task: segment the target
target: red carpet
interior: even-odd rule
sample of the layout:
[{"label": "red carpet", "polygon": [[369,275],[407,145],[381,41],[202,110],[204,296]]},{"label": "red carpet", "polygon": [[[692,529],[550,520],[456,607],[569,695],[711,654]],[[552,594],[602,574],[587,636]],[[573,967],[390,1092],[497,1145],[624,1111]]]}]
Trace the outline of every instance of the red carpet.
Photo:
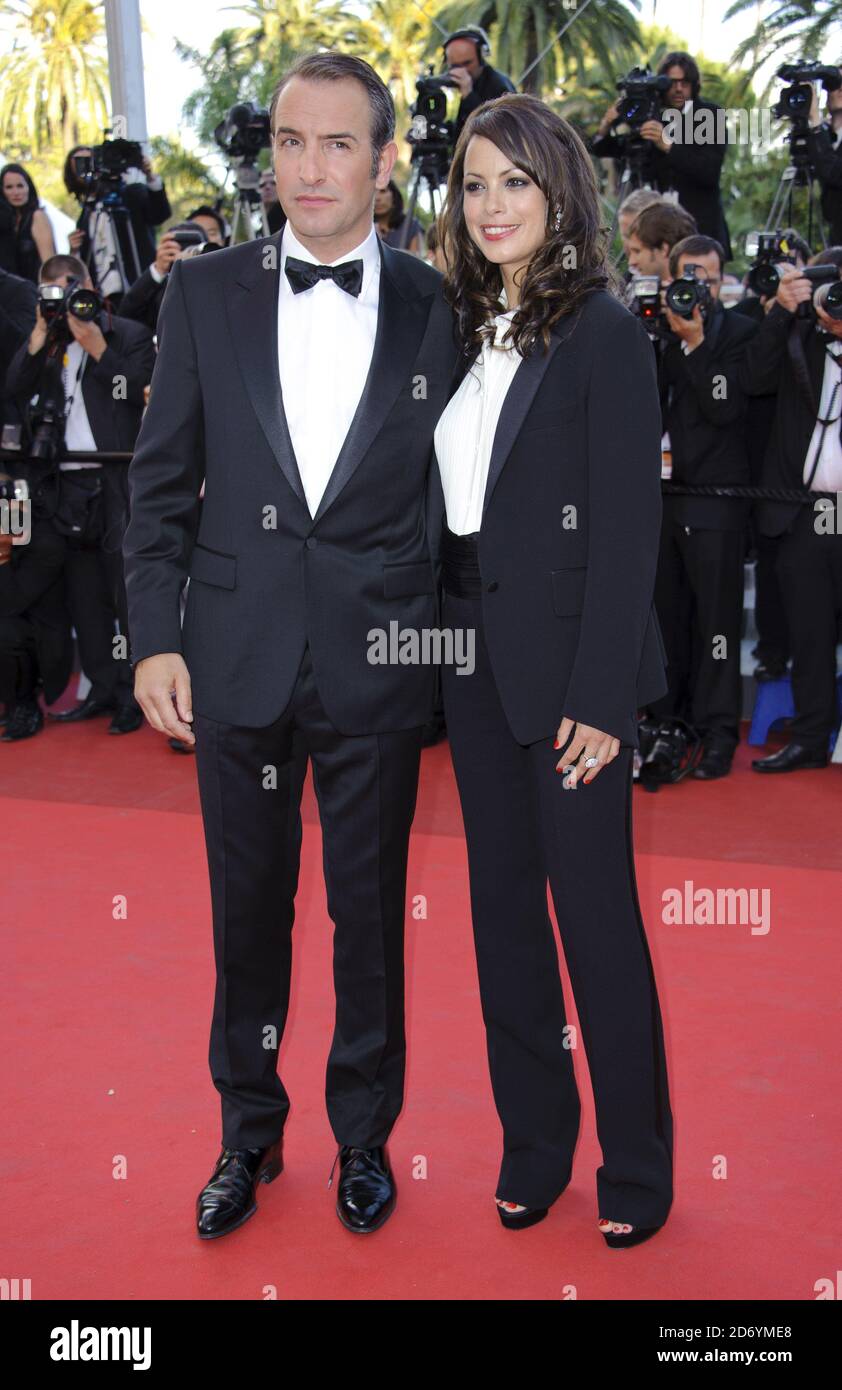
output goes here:
[{"label": "red carpet", "polygon": [[[31,1280],[32,1299],[286,1299],[814,1299],[816,1280],[834,1279],[839,1260],[839,908],[842,868],[839,808],[842,768],[763,779],[748,768],[755,751],[742,747],[732,777],[709,786],[693,782],[652,795],[635,791],[635,830],[641,898],[664,1011],[676,1136],[676,1201],[667,1227],[638,1251],[609,1252],[596,1228],[595,1169],[600,1163],[585,1056],[575,1058],[584,1112],[572,1183],[541,1226],[517,1234],[502,1230],[492,1203],[501,1141],[488,1081],[468,912],[466,866],[459,811],[446,743],[425,752],[408,881],[407,952],[409,1058],[406,1103],[389,1145],[399,1187],[398,1209],[383,1230],[364,1240],[341,1229],[326,1185],[335,1150],[324,1107],[324,1066],[332,1030],[331,923],[326,916],[318,822],[309,781],[291,1015],[281,1061],[292,1103],[283,1176],[258,1192],[259,1214],[220,1242],[199,1242],[193,1229],[193,1203],[218,1154],[218,1100],[206,1065],[213,978],[209,896],[193,757],[179,755],[148,728],[117,739],[101,718],[80,728],[49,726],[34,740],[0,747],[5,830],[3,1018],[3,1275]],[[760,935],[746,925],[664,924],[661,894],[690,882],[697,888],[769,889],[770,931]],[[410,902],[419,893],[427,898],[427,920],[413,920]]]}]

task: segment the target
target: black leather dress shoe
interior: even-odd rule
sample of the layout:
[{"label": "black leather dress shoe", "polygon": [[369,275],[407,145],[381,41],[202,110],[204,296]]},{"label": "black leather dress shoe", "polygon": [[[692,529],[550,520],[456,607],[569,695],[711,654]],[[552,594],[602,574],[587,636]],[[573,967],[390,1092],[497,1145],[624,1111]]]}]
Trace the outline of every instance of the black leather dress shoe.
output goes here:
[{"label": "black leather dress shoe", "polygon": [[197,1230],[200,1238],[207,1239],[219,1237],[242,1225],[256,1210],[255,1191],[258,1182],[270,1183],[283,1171],[282,1137],[266,1148],[247,1148],[239,1149],[223,1148],[210,1179],[197,1198],[196,1207]]},{"label": "black leather dress shoe", "polygon": [[85,700],[71,709],[58,713],[50,713],[50,718],[58,722],[76,722],[89,719],[113,711],[115,707],[114,699],[104,700],[92,697],[90,693]]},{"label": "black leather dress shoe", "polygon": [[137,730],[142,725],[144,717],[142,709],[136,701],[132,700],[119,706],[109,725],[109,734],[123,734]]},{"label": "black leather dress shoe", "polygon": [[703,755],[692,774],[695,778],[702,780],[711,780],[723,777],[730,773],[733,759],[734,750],[729,746],[711,744],[704,747]]},{"label": "black leather dress shoe", "polygon": [[346,1229],[358,1233],[370,1233],[384,1224],[393,1211],[396,1200],[396,1186],[383,1145],[369,1150],[341,1145],[334,1163],[340,1162],[340,1172],[336,1210],[340,1220]]},{"label": "black leather dress shoe", "polygon": [[759,759],[752,760],[752,769],[764,773],[780,773],[803,769],[825,768],[828,764],[828,754],[811,747],[801,745],[796,742],[791,742],[776,753]]},{"label": "black leather dress shoe", "polygon": [[43,728],[44,715],[36,697],[25,697],[18,700],[6,721],[6,726],[0,740],[5,741],[14,741],[34,736]]}]

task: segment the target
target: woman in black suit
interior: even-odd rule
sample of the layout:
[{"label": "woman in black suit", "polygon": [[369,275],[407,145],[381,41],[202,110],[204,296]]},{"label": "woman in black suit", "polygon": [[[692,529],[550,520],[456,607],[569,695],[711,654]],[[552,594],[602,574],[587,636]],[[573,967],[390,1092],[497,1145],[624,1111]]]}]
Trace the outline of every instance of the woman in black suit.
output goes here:
[{"label": "woman in black suit", "polygon": [[569,1182],[580,1113],[546,887],[550,885],[588,1058],[603,1162],[597,1173],[599,1228],[612,1247],[637,1244],[664,1224],[672,1201],[672,1124],[659,1003],[636,890],[631,828],[632,765],[638,710],[666,690],[662,644],[652,601],[660,524],[660,416],[653,351],[641,323],[621,304],[605,258],[594,175],[585,147],[570,126],[535,97],[510,93],[479,108],[466,124],[453,155],[443,229],[450,263],[444,286],[465,355],[461,379],[435,429],[435,449],[441,486],[442,627],[475,630],[475,666],[470,675],[442,666],[443,701],[466,832],[474,935],[493,1093],[505,1136],[496,1200],[502,1223],[518,1229],[540,1220]]}]

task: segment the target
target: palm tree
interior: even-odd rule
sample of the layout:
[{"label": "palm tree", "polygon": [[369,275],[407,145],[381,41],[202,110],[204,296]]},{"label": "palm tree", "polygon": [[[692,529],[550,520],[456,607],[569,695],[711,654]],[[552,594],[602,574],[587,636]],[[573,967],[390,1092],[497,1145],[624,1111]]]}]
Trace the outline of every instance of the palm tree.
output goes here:
[{"label": "palm tree", "polygon": [[15,148],[37,154],[52,146],[66,149],[101,132],[107,122],[110,103],[104,21],[100,7],[87,0],[9,0],[4,6],[7,39],[12,40],[0,62],[0,143],[8,149]]},{"label": "palm tree", "polygon": [[[778,0],[768,15],[762,18],[755,0],[734,0],[725,15],[725,20],[754,7],[758,9],[758,22],[755,31],[736,48],[732,61],[736,65],[750,60],[748,71],[751,76],[778,52],[782,63],[793,58],[818,59],[829,41],[836,39],[836,51],[831,54],[831,62],[838,62],[842,56],[842,45],[838,37],[842,32],[842,0]],[[776,79],[772,78],[767,86],[764,97]]]},{"label": "palm tree", "polygon": [[[580,0],[575,9],[559,0],[493,0],[481,7],[479,20],[475,5],[459,0],[439,11],[438,18],[451,29],[478,22],[490,33],[494,43],[494,67],[507,73],[521,90],[540,94],[557,89],[563,77],[578,77],[593,60],[610,70],[616,67],[616,51],[640,41],[637,20],[622,0]],[[640,0],[628,0],[633,9],[640,9]],[[535,61],[549,43],[549,50],[534,67]],[[554,37],[564,26],[568,26],[560,40]]]}]

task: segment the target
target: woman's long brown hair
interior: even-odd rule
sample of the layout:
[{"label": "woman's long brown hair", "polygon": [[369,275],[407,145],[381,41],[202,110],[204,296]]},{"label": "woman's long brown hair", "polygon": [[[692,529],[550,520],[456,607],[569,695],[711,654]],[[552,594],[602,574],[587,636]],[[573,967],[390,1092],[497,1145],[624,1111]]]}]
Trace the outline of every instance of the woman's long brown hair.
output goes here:
[{"label": "woman's long brown hair", "polygon": [[[550,344],[550,330],[560,319],[574,313],[589,293],[604,287],[617,294],[620,281],[607,259],[606,229],[601,224],[596,178],[586,147],[571,125],[537,98],[528,94],[508,93],[481,106],[468,118],[456,146],[448,180],[446,201],[441,221],[448,265],[443,292],[456,317],[456,333],[462,353],[473,358],[484,339],[494,337],[493,316],[500,311],[499,300],[503,282],[499,267],[485,258],[468,233],[463,213],[463,181],[466,147],[474,134],[491,140],[513,164],[533,180],[548,199],[546,239],[534,253],[520,282],[520,303],[505,338],[525,357],[541,337],[546,352]],[[555,209],[561,212],[559,230],[555,226]]]}]

